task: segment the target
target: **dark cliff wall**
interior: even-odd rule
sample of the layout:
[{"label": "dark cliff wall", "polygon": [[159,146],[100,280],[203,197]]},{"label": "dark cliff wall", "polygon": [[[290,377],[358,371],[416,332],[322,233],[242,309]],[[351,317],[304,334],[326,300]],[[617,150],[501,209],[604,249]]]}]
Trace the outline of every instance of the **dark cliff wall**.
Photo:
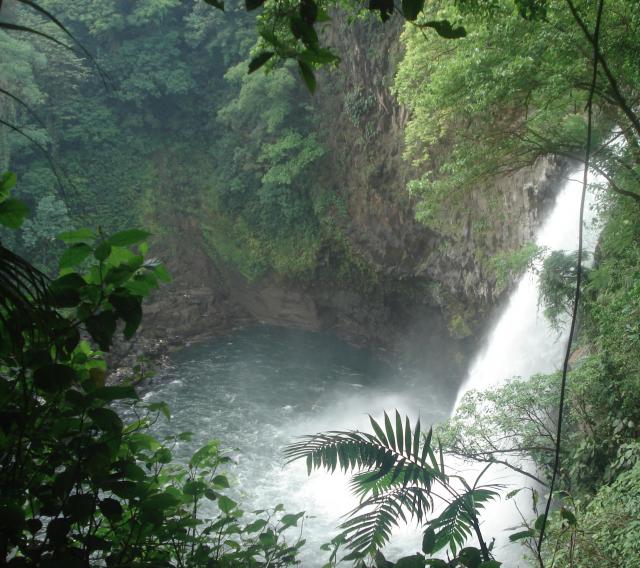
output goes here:
[{"label": "dark cliff wall", "polygon": [[466,212],[441,221],[452,228],[445,236],[415,221],[414,202],[405,185],[416,172],[402,157],[406,110],[397,104],[391,92],[395,65],[400,57],[399,28],[367,22],[349,26],[338,21],[325,38],[344,56],[339,69],[321,76],[312,109],[318,116],[318,135],[326,151],[317,170],[317,183],[329,188],[346,204],[346,214],[336,215],[336,222],[347,237],[349,246],[367,265],[368,282],[343,280],[338,284],[331,278],[332,249],[323,250],[323,265],[312,279],[301,280],[266,274],[250,282],[217,255],[203,239],[199,223],[177,215],[162,222],[171,228],[164,236],[160,249],[176,279],[148,308],[145,325],[147,336],[168,338],[178,344],[189,338],[220,332],[239,323],[254,321],[312,329],[332,329],[354,343],[383,347],[416,358],[435,353],[441,355],[443,373],[463,364],[474,343],[474,333],[481,328],[491,307],[499,298],[488,259],[497,252],[515,249],[531,239],[540,216],[553,192],[562,167],[548,160],[497,180],[473,193]]}]

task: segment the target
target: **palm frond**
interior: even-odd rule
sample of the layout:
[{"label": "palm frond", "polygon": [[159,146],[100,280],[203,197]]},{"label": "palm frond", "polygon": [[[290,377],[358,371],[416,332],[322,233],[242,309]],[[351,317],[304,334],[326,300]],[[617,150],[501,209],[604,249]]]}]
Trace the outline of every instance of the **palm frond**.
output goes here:
[{"label": "palm frond", "polygon": [[351,484],[352,491],[361,498],[358,507],[348,514],[348,519],[341,527],[348,536],[349,547],[356,556],[360,557],[380,548],[388,541],[392,527],[400,520],[413,519],[420,523],[424,522],[426,513],[433,508],[432,488],[435,482],[447,481],[431,447],[432,429],[426,435],[422,434],[419,420],[413,428],[408,417],[404,421],[396,410],[394,421],[384,412],[384,427],[370,416],[374,434],[352,431],[334,431],[307,436],[285,449],[285,456],[288,462],[305,458],[309,474],[314,469],[324,469],[332,473],[339,468],[343,471],[355,471]]},{"label": "palm frond", "polygon": [[419,524],[423,521],[427,512],[432,509],[433,504],[429,496],[422,488],[412,487],[401,487],[370,498],[364,501],[349,514],[349,518],[340,527],[351,551],[345,559],[353,559],[362,558],[379,550],[389,541],[393,528],[398,525],[399,521],[407,522],[408,518],[414,518]]},{"label": "palm frond", "polygon": [[477,488],[469,489],[464,493],[453,499],[436,519],[428,523],[428,527],[435,532],[435,541],[434,552],[448,546],[454,554],[461,548],[474,531],[474,526],[478,521],[478,513],[483,510],[487,502],[498,497],[499,493],[491,488],[496,486],[488,486]]},{"label": "palm frond", "polygon": [[[443,451],[441,445],[434,452],[431,428],[426,434],[422,433],[419,420],[413,428],[408,417],[403,420],[397,410],[393,421],[386,412],[381,425],[370,416],[373,434],[356,431],[333,431],[306,436],[285,449],[285,456],[288,462],[305,459],[309,473],[315,469],[353,471],[350,487],[360,501],[356,508],[347,514],[347,519],[341,526],[347,545],[351,552],[345,559],[360,559],[381,549],[390,539],[392,529],[401,521],[414,520],[432,530],[438,550],[448,545],[454,554],[474,532],[480,540],[478,517],[486,502],[498,496],[496,484],[478,487],[479,480],[485,472],[485,468],[471,487],[463,477],[446,475]],[[426,515],[434,510],[434,498],[443,499],[447,505],[441,513],[430,521]]]},{"label": "palm frond", "polygon": [[366,492],[380,486],[379,480],[385,480],[388,484],[397,482],[401,485],[418,484],[427,489],[431,487],[435,478],[443,478],[443,473],[430,446],[431,438],[431,429],[421,445],[420,423],[412,430],[408,417],[403,428],[401,416],[396,411],[396,429],[395,432],[388,414],[384,414],[386,434],[375,420],[370,418],[375,434],[364,433],[357,431],[333,431],[302,437],[301,441],[288,446],[284,452],[287,463],[305,458],[309,474],[314,469],[325,469],[333,473],[338,467],[344,472],[356,470],[368,472],[367,476],[356,476],[353,480],[362,482],[361,489]]},{"label": "palm frond", "polygon": [[48,299],[48,277],[37,269],[27,261],[0,244],[0,324],[3,330],[14,343],[20,343],[22,333],[31,330],[43,319],[45,312],[50,311],[47,307],[50,303]]}]

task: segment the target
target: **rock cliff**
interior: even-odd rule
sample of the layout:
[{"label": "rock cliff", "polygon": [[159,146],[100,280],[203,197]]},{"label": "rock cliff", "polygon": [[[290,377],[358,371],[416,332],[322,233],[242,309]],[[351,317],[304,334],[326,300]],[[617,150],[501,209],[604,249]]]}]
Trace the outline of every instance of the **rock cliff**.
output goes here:
[{"label": "rock cliff", "polygon": [[172,233],[160,247],[176,280],[147,306],[145,321],[146,337],[164,338],[179,344],[190,338],[217,333],[239,324],[253,321],[312,329],[332,329],[353,343],[370,345],[405,353],[412,358],[435,352],[443,355],[442,371],[450,372],[451,360],[462,364],[473,345],[475,332],[485,323],[488,311],[500,298],[487,260],[497,252],[516,249],[530,240],[542,214],[552,197],[563,166],[551,159],[541,160],[530,167],[499,178],[472,194],[465,214],[457,214],[443,221],[455,229],[442,234],[415,221],[415,203],[405,186],[416,172],[403,158],[403,129],[408,112],[396,103],[391,91],[395,64],[400,56],[399,29],[370,22],[347,26],[338,22],[326,37],[344,55],[339,70],[322,75],[313,105],[319,119],[318,135],[327,151],[317,172],[321,182],[341,196],[348,212],[336,220],[353,250],[366,260],[373,276],[370,286],[335,284],[325,270],[316,280],[301,282],[268,274],[249,282],[231,266],[223,264],[204,244],[197,224],[176,216]]}]

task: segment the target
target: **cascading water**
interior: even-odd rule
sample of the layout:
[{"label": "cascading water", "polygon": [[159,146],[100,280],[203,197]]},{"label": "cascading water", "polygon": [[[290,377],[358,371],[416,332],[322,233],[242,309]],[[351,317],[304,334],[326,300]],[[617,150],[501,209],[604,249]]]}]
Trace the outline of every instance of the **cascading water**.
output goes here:
[{"label": "cascading water", "polygon": [[[568,332],[568,325],[559,331],[554,329],[538,310],[539,275],[534,271],[530,270],[521,277],[504,310],[470,369],[467,379],[458,393],[457,405],[464,393],[471,389],[482,390],[498,386],[511,377],[528,377],[534,374],[554,371],[561,365]],[[582,169],[571,174],[558,195],[552,211],[537,233],[536,245],[552,250],[575,251],[578,244],[579,211],[582,188]],[[584,250],[592,252],[599,234],[595,224],[594,195],[588,191],[585,204],[584,225]],[[602,181],[593,177],[589,185]]]},{"label": "cascading water", "polygon": [[[322,566],[328,558],[318,547],[332,538],[345,514],[358,503],[349,490],[347,476],[315,472],[308,478],[304,463],[295,463],[283,468],[281,449],[296,436],[335,429],[370,429],[368,414],[378,417],[396,409],[425,425],[446,420],[452,401],[452,392],[427,370],[414,371],[393,369],[382,364],[369,352],[355,350],[327,336],[277,328],[257,327],[230,334],[227,338],[188,347],[173,357],[173,367],[148,386],[144,400],[166,400],[173,412],[171,424],[160,427],[159,434],[188,430],[194,433],[193,441],[176,448],[176,457],[185,459],[207,439],[221,439],[239,463],[230,471],[237,497],[246,510],[267,508],[283,502],[288,512],[306,511],[311,516],[305,520],[302,565],[306,568]],[[476,359],[460,394],[467,390],[496,386],[513,375],[526,376],[555,369],[560,363],[564,341],[537,314],[537,283],[535,275],[527,274],[521,279],[480,355]],[[550,248],[575,249],[580,183],[570,180],[559,194],[555,208],[539,232],[537,243]],[[420,550],[421,533],[414,525],[397,529],[386,552],[391,559]],[[493,517],[496,523],[486,525],[490,536],[505,535],[513,504],[501,502],[488,509],[482,519]],[[509,559],[509,566],[518,566]]]},{"label": "cascading water", "polygon": [[[555,330],[538,310],[539,274],[531,268],[520,278],[503,311],[471,366],[466,380],[458,394],[454,412],[465,393],[471,390],[481,391],[498,387],[509,379],[516,377],[527,378],[535,374],[553,372],[562,366],[569,330],[569,321]],[[559,193],[552,211],[537,233],[536,244],[549,250],[575,251],[578,245],[579,218],[583,170],[579,169],[571,174]],[[483,514],[485,534],[496,537],[496,555],[504,562],[508,562],[509,566],[527,566],[526,562],[520,559],[520,549],[509,543],[506,529],[518,526],[522,522],[521,513],[527,515],[530,506],[523,493],[513,502],[505,500],[491,504]],[[583,250],[593,252],[599,232],[596,221],[593,192],[588,191],[585,202]],[[531,486],[530,480],[508,469],[494,466],[492,476],[484,479],[485,483],[494,481],[510,487]],[[602,183],[601,179],[594,176],[589,179],[590,186]],[[478,468],[473,466],[465,475],[470,477]]]}]

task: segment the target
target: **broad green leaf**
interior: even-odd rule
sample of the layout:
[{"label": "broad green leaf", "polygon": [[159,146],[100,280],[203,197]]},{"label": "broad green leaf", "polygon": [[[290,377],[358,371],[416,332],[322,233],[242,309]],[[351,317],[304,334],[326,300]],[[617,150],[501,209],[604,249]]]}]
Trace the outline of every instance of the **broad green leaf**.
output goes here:
[{"label": "broad green leaf", "polygon": [[409,21],[415,21],[422,10],[424,6],[424,0],[402,0],[402,11],[405,18]]},{"label": "broad green leaf", "polygon": [[516,541],[535,536],[535,531],[531,530],[532,529],[528,529],[526,530],[520,531],[509,535],[509,540],[512,542],[516,542]]},{"label": "broad green leaf", "polygon": [[68,244],[83,243],[92,244],[95,239],[95,234],[92,230],[85,228],[76,230],[64,232],[57,235],[57,238]]},{"label": "broad green leaf", "polygon": [[119,435],[123,428],[123,424],[122,421],[116,412],[107,408],[96,408],[89,411],[88,415],[96,426],[103,431]]},{"label": "broad green leaf", "polygon": [[264,64],[272,58],[276,54],[272,51],[266,51],[261,53],[252,59],[249,64],[248,69],[248,73],[250,74],[261,68]]},{"label": "broad green leaf", "polygon": [[150,403],[148,407],[151,412],[159,412],[165,417],[167,421],[171,421],[171,415],[169,407],[167,403],[163,401],[158,402]]},{"label": "broad green leaf", "polygon": [[542,528],[546,521],[546,514],[542,514],[537,517],[537,518],[534,524],[534,527],[536,531],[541,531]]},{"label": "broad green leaf", "polygon": [[134,432],[125,438],[129,446],[135,454],[136,453],[141,450],[150,450],[154,451],[160,447],[160,443],[153,437],[142,432]]},{"label": "broad green leaf", "polygon": [[[207,488],[207,484],[202,481],[198,480],[194,480],[185,482],[183,489],[184,494],[191,497],[195,497],[199,496],[204,495],[205,491]],[[222,497],[219,498],[222,499]]]},{"label": "broad green leaf", "polygon": [[65,250],[60,259],[59,264],[60,269],[69,268],[80,264],[92,253],[92,249],[87,243],[75,243]]},{"label": "broad green leaf", "polygon": [[251,523],[245,527],[245,531],[248,533],[252,533],[261,531],[267,524],[267,521],[263,519],[257,519],[257,520]]},{"label": "broad green leaf", "polygon": [[378,11],[381,19],[385,23],[393,13],[395,6],[393,0],[370,0],[369,2],[368,9],[371,11]]},{"label": "broad green leaf", "polygon": [[77,375],[73,368],[66,365],[58,364],[51,364],[39,368],[34,373],[34,384],[40,389],[49,393],[57,392],[65,389],[69,387],[77,381]]},{"label": "broad green leaf", "polygon": [[57,307],[76,307],[80,302],[80,291],[86,286],[86,282],[79,274],[74,272],[60,277],[52,282],[49,286],[49,291],[52,297],[53,304]]},{"label": "broad green leaf", "polygon": [[245,0],[245,4],[246,8],[247,11],[251,11],[256,9],[263,5],[265,0]]},{"label": "broad green leaf", "polygon": [[318,15],[319,10],[318,6],[314,0],[300,0],[299,8],[299,12],[300,16],[307,24],[312,25],[316,22]]},{"label": "broad green leaf", "polygon": [[4,225],[12,229],[18,229],[22,224],[29,211],[27,205],[21,200],[14,198],[8,198],[1,202],[0,203],[0,224]]},{"label": "broad green leaf", "polygon": [[174,495],[168,492],[165,492],[152,495],[143,500],[142,505],[143,509],[160,511],[164,511],[180,504],[180,500]]},{"label": "broad green leaf", "polygon": [[289,20],[291,31],[295,38],[300,39],[306,47],[312,50],[317,49],[319,40],[316,32],[312,25],[310,25],[306,22],[298,15],[292,15]]},{"label": "broad green leaf", "polygon": [[303,61],[309,64],[324,64],[337,63],[340,61],[340,57],[334,54],[327,49],[317,47],[314,49],[307,49],[299,54],[298,58]]},{"label": "broad green leaf", "polygon": [[95,509],[95,497],[91,494],[77,494],[69,497],[64,507],[64,513],[69,516],[72,521],[77,522],[84,523],[92,516]]},{"label": "broad green leaf", "polygon": [[229,488],[230,486],[228,479],[225,475],[218,475],[214,477],[212,481],[213,485],[219,488]]},{"label": "broad green leaf", "polygon": [[133,245],[145,241],[152,234],[146,231],[138,229],[130,229],[116,233],[107,238],[106,242],[115,247],[121,247]]},{"label": "broad green leaf", "polygon": [[106,240],[97,246],[94,252],[94,256],[99,262],[103,262],[107,259],[111,252],[111,246]]},{"label": "broad green leaf", "polygon": [[228,514],[237,506],[237,503],[231,499],[223,495],[218,498],[217,502],[220,509],[223,513]]},{"label": "broad green leaf", "polygon": [[304,516],[304,511],[296,514],[287,514],[283,515],[280,521],[285,527],[292,527],[297,525],[299,519]]},{"label": "broad green leaf", "polygon": [[172,456],[171,451],[167,448],[159,448],[155,453],[153,457],[157,462],[163,464],[169,464],[172,460]]},{"label": "broad green leaf", "polygon": [[15,186],[17,182],[17,178],[15,173],[11,172],[4,172],[0,178],[0,194],[8,195],[9,191]]},{"label": "broad green leaf", "polygon": [[56,548],[61,547],[66,543],[68,534],[71,527],[71,521],[65,518],[56,518],[51,520],[47,526],[47,536]]},{"label": "broad green leaf", "polygon": [[193,455],[190,461],[191,467],[197,467],[208,460],[218,457],[218,444],[214,441],[210,441],[202,447],[197,450]]},{"label": "broad green leaf", "polygon": [[110,311],[104,311],[99,314],[89,317],[84,322],[88,332],[89,332],[93,339],[103,351],[108,351],[111,346],[113,336],[116,330],[116,316],[114,312]]},{"label": "broad green leaf", "polygon": [[316,80],[314,72],[310,65],[304,61],[299,59],[298,61],[298,65],[300,73],[309,91],[313,94],[316,89]]},{"label": "broad green leaf", "polygon": [[169,272],[163,264],[159,264],[153,268],[153,272],[157,279],[163,282],[167,283],[171,282],[171,276]]},{"label": "broad green leaf", "polygon": [[137,274],[130,280],[123,284],[122,286],[133,294],[143,297],[147,296],[151,291],[158,287],[157,281],[153,274],[146,272],[142,274]]},{"label": "broad green leaf", "polygon": [[138,465],[132,461],[128,461],[121,466],[122,473],[126,479],[137,481],[142,481],[146,479],[147,475],[145,471]]},{"label": "broad green leaf", "polygon": [[213,6],[218,9],[224,11],[224,0],[205,0],[206,3]]},{"label": "broad green leaf", "polygon": [[130,339],[134,335],[142,320],[142,314],[141,297],[132,295],[127,289],[119,288],[109,295],[109,301],[115,309],[119,317],[125,321],[125,326],[123,332],[126,339]]},{"label": "broad green leaf", "polygon": [[109,264],[113,266],[117,266],[121,264],[128,263],[132,262],[137,256],[129,248],[125,247],[115,247],[111,246],[109,254],[107,258]]},{"label": "broad green leaf", "polygon": [[467,547],[460,550],[459,557],[459,561],[467,568],[479,568],[482,561],[482,555],[480,550],[474,547]]},{"label": "broad green leaf", "polygon": [[266,548],[271,547],[277,543],[277,539],[273,531],[269,529],[265,532],[259,535],[259,541],[262,546]]},{"label": "broad green leaf", "polygon": [[395,568],[424,568],[425,564],[424,557],[418,554],[413,555],[404,557],[399,559],[395,564]]},{"label": "broad green leaf", "polygon": [[442,37],[449,39],[458,39],[466,37],[467,33],[464,27],[460,26],[454,28],[448,20],[441,20],[439,21],[430,21],[420,24],[419,27],[428,27],[433,29]]},{"label": "broad green leaf", "polygon": [[131,399],[137,400],[139,398],[133,386],[127,385],[116,385],[114,386],[107,386],[95,389],[91,393],[94,397],[107,402],[111,402],[116,400]]},{"label": "broad green leaf", "polygon": [[576,517],[573,512],[564,507],[561,507],[560,512],[560,514],[561,518],[565,520],[570,526],[574,526],[578,523]]},{"label": "broad green leaf", "polygon": [[84,539],[84,542],[89,552],[92,552],[98,550],[109,551],[112,547],[112,543],[106,539],[92,534],[88,534]]}]

